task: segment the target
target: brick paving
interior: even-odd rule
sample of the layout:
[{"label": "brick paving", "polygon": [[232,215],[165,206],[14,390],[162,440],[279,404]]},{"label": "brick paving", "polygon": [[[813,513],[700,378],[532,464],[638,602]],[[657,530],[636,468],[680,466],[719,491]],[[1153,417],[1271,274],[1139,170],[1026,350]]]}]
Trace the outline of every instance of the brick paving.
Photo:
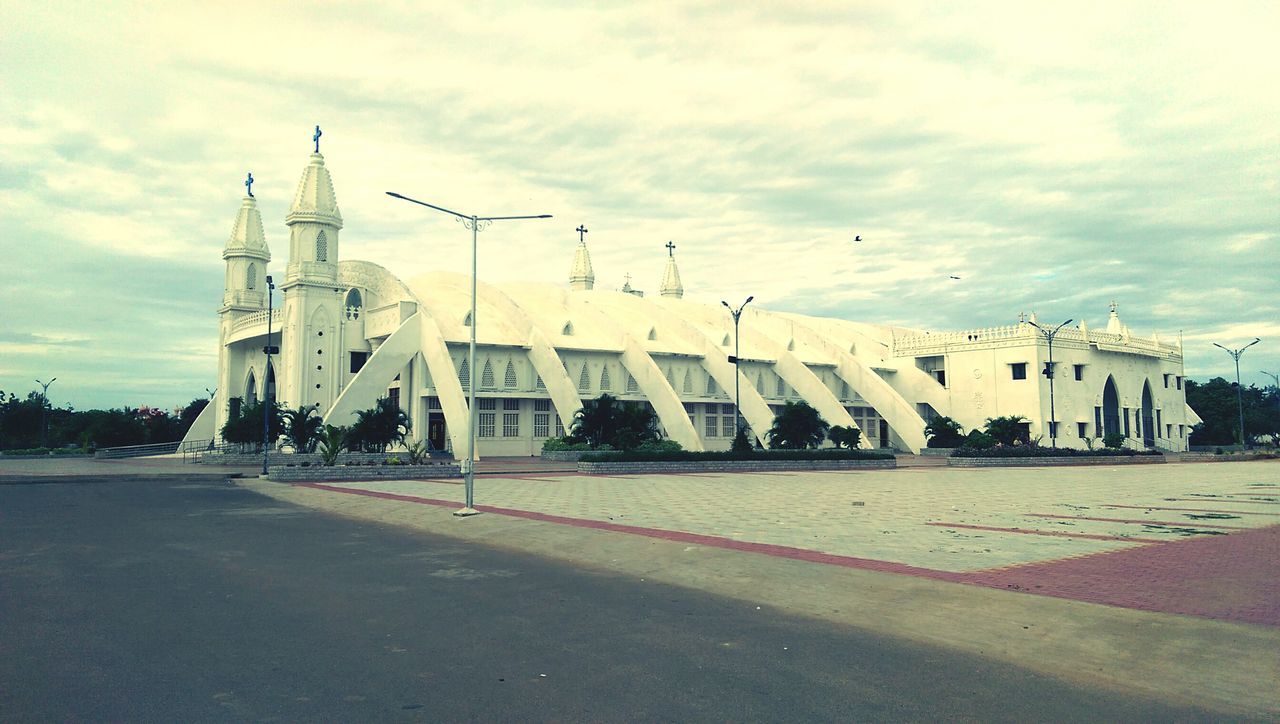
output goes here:
[{"label": "brick paving", "polygon": [[[531,475],[493,473],[476,479],[476,501],[487,512],[808,560],[1140,609],[1280,626],[1280,527],[1275,519],[1280,507],[1258,499],[1274,495],[1280,485],[1280,465],[1268,462],[1243,462],[1218,467],[1180,465],[1033,469],[970,470],[923,467],[889,471],[740,474],[589,476],[540,471]],[[460,508],[461,487],[423,481],[336,483],[324,489]],[[1203,507],[1169,503],[1186,499]]]}]

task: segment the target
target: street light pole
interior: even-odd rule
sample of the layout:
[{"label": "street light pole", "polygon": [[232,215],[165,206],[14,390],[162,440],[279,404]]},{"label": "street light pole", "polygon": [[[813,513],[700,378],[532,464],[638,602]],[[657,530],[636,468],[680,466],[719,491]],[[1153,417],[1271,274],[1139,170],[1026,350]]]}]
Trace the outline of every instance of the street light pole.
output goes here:
[{"label": "street light pole", "polygon": [[1245,442],[1243,408],[1239,362],[1241,356],[1246,349],[1258,343],[1260,339],[1256,337],[1253,341],[1241,348],[1233,350],[1216,343],[1212,344],[1222,349],[1232,356],[1234,360],[1236,369],[1236,382],[1239,422],[1239,442],[1242,448],[1245,447]]},{"label": "street light pole", "polygon": [[735,328],[734,347],[734,355],[728,360],[734,364],[735,374],[735,441],[742,431],[740,419],[740,381],[739,364],[740,360],[739,353],[739,325],[740,317],[746,305],[753,300],[754,296],[749,296],[736,310],[726,302],[722,300],[722,304],[727,308],[732,316]]},{"label": "street light pole", "polygon": [[1048,350],[1048,364],[1044,374],[1049,378],[1050,396],[1050,414],[1049,429],[1051,440],[1051,446],[1056,449],[1057,426],[1054,391],[1054,384],[1055,370],[1052,351],[1054,338],[1061,328],[1074,320],[1068,319],[1058,325],[1050,331],[1033,321],[1028,320],[1027,323],[1031,325],[1047,338]]},{"label": "street light pole", "polygon": [[264,351],[266,358],[266,365],[263,372],[262,384],[263,398],[263,451],[262,476],[266,477],[268,473],[269,429],[269,419],[272,403],[269,391],[269,387],[271,379],[271,357],[273,350],[271,343],[271,325],[273,310],[273,297],[274,283],[271,275],[266,275],[265,280],[268,292],[267,323],[267,336]]},{"label": "street light pole", "polygon": [[550,214],[536,215],[483,217],[463,214],[393,192],[387,191],[387,195],[452,215],[472,231],[471,260],[472,264],[470,312],[470,336],[468,358],[468,425],[466,458],[461,461],[465,491],[465,504],[462,509],[454,512],[454,516],[470,516],[479,513],[474,507],[474,466],[476,446],[476,432],[478,424],[478,408],[476,400],[476,355],[478,243],[477,232],[494,221],[553,218]]},{"label": "street light pole", "polygon": [[46,447],[47,443],[47,424],[46,409],[48,405],[47,389],[56,381],[57,377],[51,379],[47,384],[38,379],[34,380],[43,387],[41,402],[41,448]]}]

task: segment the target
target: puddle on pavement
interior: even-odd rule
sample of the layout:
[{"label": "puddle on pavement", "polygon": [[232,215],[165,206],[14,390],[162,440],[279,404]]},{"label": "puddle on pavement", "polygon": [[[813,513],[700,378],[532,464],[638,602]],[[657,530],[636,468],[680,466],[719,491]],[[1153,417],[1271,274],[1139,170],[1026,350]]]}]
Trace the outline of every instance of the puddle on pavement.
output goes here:
[{"label": "puddle on pavement", "polygon": [[1226,535],[1227,533],[1223,531],[1198,529],[1190,527],[1161,526],[1148,524],[1144,524],[1144,528],[1148,529],[1148,532],[1155,533],[1168,533],[1185,537],[1204,535]]},{"label": "puddle on pavement", "polygon": [[1240,519],[1242,516],[1229,514],[1215,513],[1205,513],[1201,514],[1185,514],[1185,517],[1195,520],[1213,520],[1236,519]]}]

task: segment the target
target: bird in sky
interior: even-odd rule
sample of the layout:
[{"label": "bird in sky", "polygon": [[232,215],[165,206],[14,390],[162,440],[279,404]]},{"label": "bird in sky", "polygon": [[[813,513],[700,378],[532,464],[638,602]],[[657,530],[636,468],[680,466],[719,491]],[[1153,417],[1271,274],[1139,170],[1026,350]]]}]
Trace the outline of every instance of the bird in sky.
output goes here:
[{"label": "bird in sky", "polygon": [[954,280],[960,280],[961,278],[960,276],[952,275],[950,275],[949,279]]},{"label": "bird in sky", "polygon": [[855,235],[854,242],[861,242],[862,240],[860,235]]}]

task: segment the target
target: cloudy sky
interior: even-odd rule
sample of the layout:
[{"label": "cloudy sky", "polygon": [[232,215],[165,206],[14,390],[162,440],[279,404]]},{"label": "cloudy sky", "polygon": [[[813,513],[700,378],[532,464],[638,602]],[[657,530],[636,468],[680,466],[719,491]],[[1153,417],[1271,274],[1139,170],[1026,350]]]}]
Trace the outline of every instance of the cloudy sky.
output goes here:
[{"label": "cloudy sky", "polygon": [[1232,360],[1210,342],[1237,346],[1261,336],[1241,367],[1247,382],[1280,370],[1278,193],[1280,189],[1280,4],[1262,3],[875,3],[620,3],[581,9],[574,4],[397,3],[361,4],[43,2],[11,0],[0,4],[0,390],[22,394],[55,375],[54,404],[174,406],[214,386],[223,249],[251,169],[277,274],[287,256],[286,212],[319,123],[345,221],[342,256],[376,261],[407,277],[428,269],[467,270],[469,234],[451,219],[385,197],[388,189],[480,215],[552,213],[555,219],[494,226],[482,235],[481,277],[566,283],[578,225],[585,223],[599,287],[658,289],[667,240],[674,240],[688,297],[714,302],[754,295],[762,307],[933,329],[960,329],[1011,323],[1021,311],[1103,325],[1111,299],[1135,333],[1185,337],[1187,375],[1198,378],[1233,373]]}]

